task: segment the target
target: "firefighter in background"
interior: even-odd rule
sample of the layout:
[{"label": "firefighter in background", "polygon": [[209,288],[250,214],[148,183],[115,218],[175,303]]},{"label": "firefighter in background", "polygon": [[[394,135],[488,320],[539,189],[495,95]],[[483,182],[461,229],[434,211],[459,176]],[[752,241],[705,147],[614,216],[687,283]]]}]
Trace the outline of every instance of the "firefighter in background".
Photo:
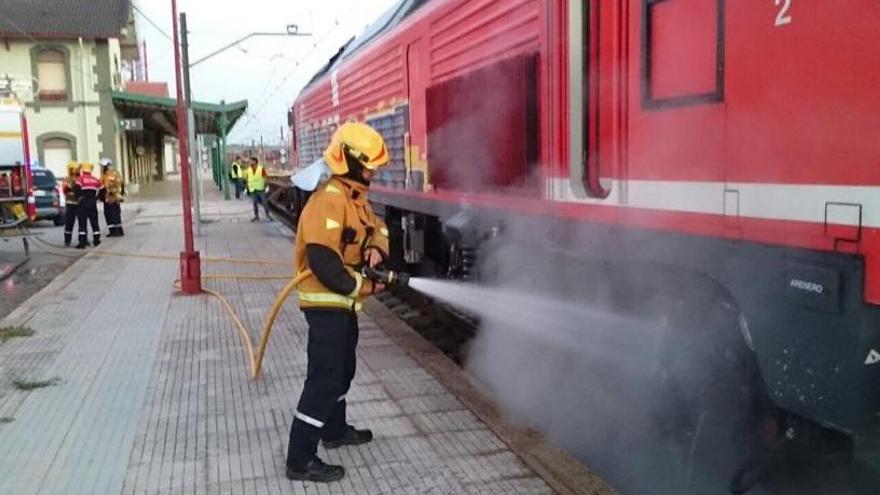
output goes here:
[{"label": "firefighter in background", "polygon": [[316,455],[318,443],[322,439],[326,449],[362,444],[373,440],[372,431],[356,429],[346,422],[346,395],[355,374],[356,352],[359,330],[356,312],[365,298],[385,287],[362,276],[360,271],[365,264],[376,266],[382,263],[388,252],[388,231],[386,226],[373,212],[367,200],[369,185],[377,169],[388,164],[387,148],[380,134],[366,124],[348,123],[338,128],[324,154],[324,161],[334,175],[317,187],[300,216],[295,245],[295,261],[298,274],[310,272],[298,285],[299,302],[309,326],[307,376],[291,427],[285,473],[289,479],[329,482],[342,478],[345,472],[342,466],[325,464]]},{"label": "firefighter in background", "polygon": [[109,232],[107,237],[120,237],[124,235],[121,216],[121,204],[124,200],[124,183],[120,174],[113,168],[112,161],[106,157],[101,160],[101,180],[104,190],[103,200],[104,204],[104,216]]},{"label": "firefighter in background", "polygon": [[76,181],[79,175],[80,165],[76,162],[70,161],[67,166],[67,176],[63,179],[62,189],[65,199],[65,216],[64,239],[64,245],[67,247],[71,246],[74,225],[76,224],[78,215],[78,200],[74,190]]},{"label": "firefighter in background", "polygon": [[241,161],[241,157],[237,154],[230,166],[229,178],[235,189],[235,198],[240,200],[243,189],[243,173]]},{"label": "firefighter in background", "polygon": [[252,197],[253,204],[254,218],[250,221],[255,222],[259,221],[259,205],[262,204],[268,221],[272,220],[268,207],[268,201],[266,192],[267,188],[267,174],[264,167],[259,161],[257,157],[250,157],[250,166],[244,171],[244,179],[247,189],[247,194]]},{"label": "firefighter in background", "polygon": [[79,176],[75,182],[74,190],[78,206],[78,216],[79,238],[77,249],[83,249],[89,245],[87,222],[91,224],[94,246],[100,246],[101,236],[98,218],[97,203],[98,199],[104,192],[101,181],[92,176],[93,167],[92,163],[81,163]]}]

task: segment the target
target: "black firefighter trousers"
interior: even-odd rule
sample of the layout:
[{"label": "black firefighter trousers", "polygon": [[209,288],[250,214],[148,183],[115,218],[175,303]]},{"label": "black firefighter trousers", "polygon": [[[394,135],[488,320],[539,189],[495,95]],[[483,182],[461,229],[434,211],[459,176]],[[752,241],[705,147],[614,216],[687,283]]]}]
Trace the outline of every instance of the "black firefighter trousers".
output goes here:
[{"label": "black firefighter trousers", "polygon": [[88,246],[88,229],[87,222],[91,225],[93,237],[93,241],[96,246],[100,243],[101,236],[98,218],[97,201],[92,197],[85,196],[80,199],[78,210],[78,217],[77,221],[79,230],[79,246]]},{"label": "black firefighter trousers", "polygon": [[65,246],[70,246],[72,241],[73,230],[78,218],[78,204],[67,202],[65,209],[65,218],[64,241]]},{"label": "black firefighter trousers", "polygon": [[115,236],[119,236],[123,234],[121,214],[121,204],[118,202],[104,202],[104,218],[109,230],[110,235]]},{"label": "black firefighter trousers", "polygon": [[356,350],[359,332],[357,314],[351,310],[303,310],[309,326],[307,353],[307,377],[297,407],[290,431],[287,459],[287,466],[299,469],[315,457],[320,439],[332,440],[344,436],[346,423],[346,396],[356,372]]}]

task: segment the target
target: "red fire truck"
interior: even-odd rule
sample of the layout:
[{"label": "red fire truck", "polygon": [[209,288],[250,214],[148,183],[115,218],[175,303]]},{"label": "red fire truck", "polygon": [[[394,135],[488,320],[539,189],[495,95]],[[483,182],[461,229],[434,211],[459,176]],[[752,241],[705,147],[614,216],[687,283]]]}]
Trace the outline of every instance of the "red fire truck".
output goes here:
[{"label": "red fire truck", "polygon": [[[35,200],[31,186],[31,177],[27,130],[27,125],[22,106],[12,97],[0,98],[0,230],[21,230],[26,223],[34,219],[36,214]],[[28,250],[27,238],[24,237],[25,250]]]}]

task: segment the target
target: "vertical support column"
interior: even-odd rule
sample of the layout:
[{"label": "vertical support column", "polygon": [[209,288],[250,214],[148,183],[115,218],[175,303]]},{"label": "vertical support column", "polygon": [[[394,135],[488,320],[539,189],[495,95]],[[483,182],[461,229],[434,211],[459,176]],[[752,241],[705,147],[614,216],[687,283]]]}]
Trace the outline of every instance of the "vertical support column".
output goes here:
[{"label": "vertical support column", "polygon": [[200,260],[199,252],[194,250],[190,188],[190,168],[187,137],[187,110],[183,93],[182,72],[188,70],[188,66],[181,66],[181,45],[179,41],[180,35],[186,36],[186,28],[182,32],[178,32],[177,4],[176,0],[171,0],[173,23],[173,44],[174,48],[177,96],[177,126],[180,162],[181,162],[181,186],[184,234],[184,249],[180,254],[180,276],[182,293],[192,295],[201,293],[201,283]]},{"label": "vertical support column", "polygon": [[218,151],[219,147],[219,141],[215,139],[211,148],[212,166],[213,179],[216,186],[220,189],[221,187],[221,183],[219,179],[219,155]]},{"label": "vertical support column", "polygon": [[230,190],[231,184],[229,178],[229,172],[226,157],[226,143],[228,122],[226,114],[226,109],[225,100],[221,100],[220,107],[219,126],[221,131],[219,150],[222,176],[221,179],[224,185],[224,200],[230,200]]},{"label": "vertical support column", "polygon": [[188,125],[187,134],[190,155],[191,173],[191,194],[194,198],[193,202],[195,218],[196,235],[200,235],[201,231],[201,215],[199,190],[198,185],[200,181],[200,177],[198,161],[198,153],[196,139],[195,118],[192,103],[190,76],[190,67],[188,49],[188,35],[186,14],[181,12],[180,17],[181,31],[182,55],[184,90],[184,94],[187,113],[187,121]]}]

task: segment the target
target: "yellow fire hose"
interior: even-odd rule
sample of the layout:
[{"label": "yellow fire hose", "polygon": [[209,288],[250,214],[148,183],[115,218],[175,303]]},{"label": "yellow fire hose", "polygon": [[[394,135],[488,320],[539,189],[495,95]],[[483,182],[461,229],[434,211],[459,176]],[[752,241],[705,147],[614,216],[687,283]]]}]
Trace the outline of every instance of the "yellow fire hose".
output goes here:
[{"label": "yellow fire hose", "polygon": [[[235,311],[232,305],[224,295],[218,291],[203,287],[202,291],[219,299],[236,326],[246,350],[252,378],[257,380],[260,376],[263,360],[274,323],[283,304],[300,281],[310,274],[310,269],[296,276],[287,275],[227,274],[214,274],[202,275],[201,280],[290,280],[278,294],[269,313],[263,323],[258,350],[254,353],[254,345],[250,337],[250,333]],[[152,260],[177,261],[178,256],[93,250],[88,253],[100,256],[113,256]],[[291,263],[274,260],[264,260],[256,259],[242,260],[231,258],[205,257],[202,261],[217,263],[270,265],[290,267]],[[33,237],[37,242],[51,249],[64,249],[37,237]],[[68,257],[79,257],[67,253],[47,251],[51,254]],[[176,279],[173,284],[175,289],[180,289],[180,280]]]}]

